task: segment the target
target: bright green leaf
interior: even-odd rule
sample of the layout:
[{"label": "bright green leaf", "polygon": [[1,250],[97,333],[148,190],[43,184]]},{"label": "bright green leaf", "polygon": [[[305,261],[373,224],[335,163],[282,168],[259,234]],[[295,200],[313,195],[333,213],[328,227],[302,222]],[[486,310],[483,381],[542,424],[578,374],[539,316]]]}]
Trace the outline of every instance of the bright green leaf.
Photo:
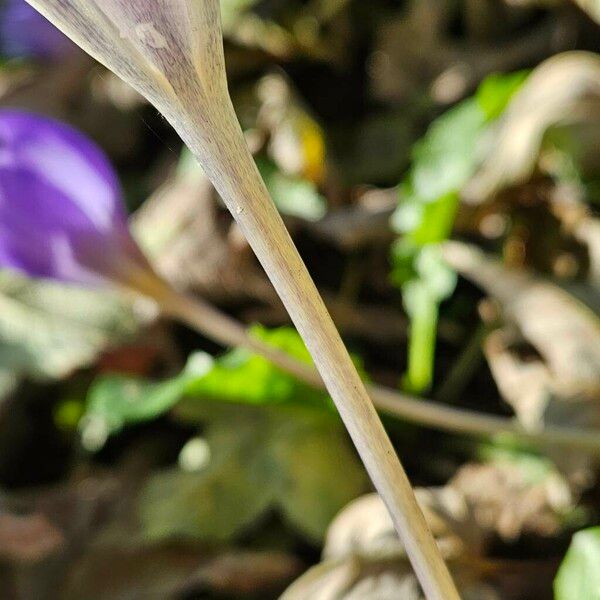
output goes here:
[{"label": "bright green leaf", "polygon": [[179,376],[162,382],[152,382],[137,378],[119,375],[111,375],[98,378],[91,387],[88,393],[86,411],[81,423],[83,443],[90,450],[97,450],[103,445],[108,436],[121,430],[125,425],[147,421],[156,418],[172,408],[185,393],[188,383],[200,379],[213,368],[213,359],[209,355],[200,352],[191,355],[185,368]]},{"label": "bright green leaf", "polygon": [[435,244],[446,240],[450,235],[453,225],[459,202],[459,197],[457,192],[449,192],[432,201],[423,205],[423,210],[421,222],[408,234],[417,246],[424,246],[428,244]]},{"label": "bright green leaf", "polygon": [[485,116],[477,101],[469,98],[440,117],[431,125],[424,138],[415,145],[413,152],[413,164],[410,176],[413,194],[425,202],[431,202],[446,194],[460,189],[474,172],[476,143],[485,123]]},{"label": "bright green leaf", "polygon": [[391,258],[392,270],[390,276],[392,283],[400,288],[410,281],[417,277],[415,262],[416,255],[418,254],[419,250],[409,237],[398,238],[392,245]]},{"label": "bright green leaf", "polygon": [[476,93],[476,98],[480,106],[483,110],[488,121],[498,118],[503,112],[514,95],[522,85],[529,74],[529,70],[524,70],[502,75],[498,73],[489,75],[481,84]]},{"label": "bright green leaf", "polygon": [[456,284],[456,275],[442,262],[437,245],[450,237],[459,203],[460,191],[477,169],[477,148],[491,121],[499,117],[526,77],[525,71],[506,75],[492,75],[483,82],[475,95],[449,110],[432,123],[425,135],[413,148],[411,170],[399,189],[400,195],[399,205],[391,220],[392,228],[402,236],[392,247],[392,259],[391,282],[402,290],[405,304],[411,318],[408,371],[404,379],[405,384],[413,393],[423,392],[431,385],[439,302],[451,295]]},{"label": "bright green leaf", "polygon": [[[235,349],[216,359],[202,352],[192,354],[184,371],[176,377],[160,382],[153,382],[137,378],[115,375],[101,377],[96,380],[88,393],[86,412],[81,424],[84,443],[90,450],[97,450],[103,445],[108,436],[121,430],[124,426],[154,419],[170,410],[186,396],[187,400],[180,407],[180,414],[186,414],[188,419],[193,421],[195,412],[202,409],[202,403],[208,400],[224,402],[261,405],[288,404],[310,405],[330,411],[331,401],[325,393],[302,382],[282,371],[264,358],[242,349]],[[310,363],[311,358],[301,338],[294,329],[286,328],[268,330],[256,325],[250,333],[277,348],[302,361]]]},{"label": "bright green leaf", "polygon": [[[237,348],[216,361],[213,368],[202,377],[189,381],[186,387],[186,395],[207,399],[254,404],[273,404],[296,403],[307,405],[323,406],[328,404],[327,395],[323,392],[303,383],[292,376],[282,371],[263,357]],[[294,329],[286,327],[270,330],[257,326],[250,329],[253,335],[303,362],[312,363],[310,355],[298,333]]]},{"label": "bright green leaf", "polygon": [[[204,425],[207,461],[202,460],[202,468],[195,472],[171,469],[152,477],[140,498],[140,513],[146,534],[152,538],[180,536],[220,541],[236,536],[250,526],[269,509],[278,509],[286,521],[309,538],[318,541],[336,512],[365,489],[366,476],[325,393],[311,388],[282,372],[266,360],[242,350],[234,350],[213,361],[201,352],[192,356],[182,375],[162,383],[153,383],[122,377],[100,378],[89,392],[87,413],[83,420],[84,444],[91,448],[100,447],[109,434],[127,424],[154,418],[177,405],[175,415],[191,424]],[[270,331],[255,326],[251,333],[305,362],[310,362],[310,356],[300,337],[293,329],[283,328]]]},{"label": "bright green leaf", "polygon": [[457,280],[456,274],[447,264],[443,259],[439,246],[435,245],[428,245],[421,250],[415,260],[417,273],[419,279],[427,288],[432,297],[435,301],[439,302],[451,295],[455,288]]},{"label": "bright green leaf", "polygon": [[578,532],[574,535],[570,546],[557,574],[554,585],[555,600],[600,600],[600,527],[595,527]]}]

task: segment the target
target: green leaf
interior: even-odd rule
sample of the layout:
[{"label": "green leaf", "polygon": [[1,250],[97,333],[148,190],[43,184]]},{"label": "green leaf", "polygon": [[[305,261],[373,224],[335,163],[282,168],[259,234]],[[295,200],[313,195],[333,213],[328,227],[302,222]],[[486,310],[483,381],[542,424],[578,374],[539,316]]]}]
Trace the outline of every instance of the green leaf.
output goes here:
[{"label": "green leaf", "polygon": [[110,435],[118,432],[126,425],[155,419],[169,410],[178,402],[185,393],[187,384],[201,378],[213,368],[213,359],[206,353],[199,352],[191,355],[185,368],[179,376],[162,382],[152,382],[137,378],[119,375],[110,375],[97,378],[90,388],[88,393],[85,413],[80,424],[83,444],[89,451],[96,451],[102,447]]},{"label": "green leaf", "polygon": [[[110,434],[128,424],[155,418],[176,405],[176,416],[195,425],[204,425],[210,460],[199,472],[171,469],[157,475],[150,480],[140,500],[140,513],[147,535],[152,538],[186,536],[219,541],[236,536],[270,508],[278,509],[286,520],[310,539],[319,540],[336,511],[365,489],[366,476],[325,393],[311,388],[282,372],[265,359],[241,350],[234,350],[215,360],[203,353],[192,355],[185,370],[176,378],[159,383],[118,376],[99,378],[89,392],[87,410],[81,424],[84,445],[91,449],[98,449]],[[296,331],[289,328],[271,330],[254,326],[251,333],[304,362],[310,362],[310,355]]]},{"label": "green leaf", "polygon": [[439,243],[447,239],[451,232],[459,202],[459,197],[457,192],[449,192],[432,201],[423,205],[423,212],[420,224],[410,232],[410,237],[417,245],[422,246]]},{"label": "green leaf", "polygon": [[258,407],[203,403],[206,439],[210,452],[210,461],[198,472],[170,469],[151,478],[140,497],[140,517],[146,535],[154,539],[162,539],[176,536],[201,539],[207,541],[225,541],[242,533],[267,511],[275,509],[296,529],[313,541],[320,541],[332,517],[348,502],[360,494],[367,486],[366,474],[357,459],[339,420],[330,414],[298,407]]},{"label": "green leaf", "polygon": [[7,272],[0,272],[0,370],[9,372],[16,377],[31,377],[43,379],[64,377],[75,369],[91,364],[102,350],[134,333],[137,325],[131,310],[116,294],[78,288],[51,282],[31,281]]},{"label": "green leaf", "polygon": [[399,233],[411,235],[415,242],[422,245],[442,241],[450,234],[461,189],[473,174],[477,165],[477,147],[490,122],[499,117],[527,76],[527,70],[509,74],[493,74],[483,81],[475,95],[449,110],[433,122],[423,138],[415,144],[412,154],[412,166],[408,176],[401,186],[400,203],[397,211],[392,218],[392,225]]},{"label": "green leaf", "polygon": [[195,538],[213,541],[225,541],[237,535],[255,521],[273,503],[273,491],[268,484],[267,465],[263,459],[263,436],[267,421],[260,411],[253,415],[248,413],[248,408],[229,406],[206,415],[206,419],[212,421],[207,427],[206,439],[210,452],[210,459],[206,467],[199,472],[189,472],[176,468],[166,470],[151,477],[145,486],[140,497],[139,512],[143,530],[146,536],[152,539],[162,539],[172,537]]},{"label": "green leaf", "polygon": [[431,387],[433,380],[433,371],[436,342],[436,335],[439,313],[438,309],[439,303],[450,295],[455,288],[457,277],[455,272],[444,262],[438,245],[430,244],[423,247],[418,250],[414,244],[398,243],[393,254],[394,267],[392,275],[394,281],[404,278],[402,284],[404,307],[410,318],[408,361],[407,371],[403,379],[403,388],[412,393],[423,393]]},{"label": "green leaf", "polygon": [[326,214],[326,201],[318,192],[316,186],[311,182],[302,178],[286,174],[280,170],[272,161],[265,158],[257,160],[257,165],[272,198],[280,211],[284,214],[302,218],[309,221],[315,221],[320,219]]},{"label": "green leaf", "polygon": [[451,295],[455,288],[457,280],[456,274],[443,259],[439,245],[426,245],[419,253],[415,259],[416,273],[417,271],[419,281],[425,285],[431,296],[435,301],[440,302]]},{"label": "green leaf", "polygon": [[392,269],[390,275],[390,279],[394,285],[400,288],[417,277],[417,272],[415,263],[415,259],[419,251],[419,249],[408,236],[397,239],[392,245],[391,254],[391,261]]},{"label": "green leaf", "polygon": [[571,544],[554,581],[554,590],[555,600],[600,600],[600,527],[595,527],[578,532],[574,535]]},{"label": "green leaf", "polygon": [[475,96],[479,105],[483,110],[488,121],[498,118],[503,112],[514,95],[520,88],[529,74],[530,70],[523,70],[512,73],[506,74],[495,73],[488,76],[484,80],[480,85]]},{"label": "green leaf", "polygon": [[[236,349],[215,361],[213,368],[202,377],[189,381],[186,390],[188,396],[194,396],[206,399],[254,404],[270,404],[297,403],[324,406],[327,402],[327,395],[323,392],[305,384],[275,366],[263,357],[241,349]],[[270,331],[259,326],[251,328],[252,334],[273,346],[306,363],[312,363],[312,359],[298,333],[292,328],[281,328]]]},{"label": "green leaf", "polygon": [[459,190],[474,172],[476,143],[486,121],[485,115],[476,99],[469,98],[440,117],[431,125],[424,138],[415,145],[412,155],[413,163],[410,175],[411,193],[424,202],[431,202],[446,194]]},{"label": "green leaf", "polygon": [[273,460],[268,463],[279,465],[279,475],[272,483],[275,490],[276,503],[286,519],[309,538],[317,541],[321,540],[331,520],[345,505],[368,487],[368,480],[345,431],[338,418],[333,418],[328,414],[303,412],[290,407],[289,411],[274,413],[275,418],[272,424],[273,438],[266,441],[266,449]]},{"label": "green leaf", "polygon": [[400,187],[400,203],[391,220],[392,228],[402,236],[392,247],[392,259],[391,282],[402,290],[405,306],[411,318],[408,371],[404,379],[405,386],[415,393],[423,392],[431,385],[439,302],[452,294],[456,284],[456,275],[442,262],[437,245],[450,237],[460,199],[460,191],[477,169],[477,148],[491,121],[498,118],[527,76],[525,71],[507,75],[492,75],[481,84],[476,94],[448,111],[432,123],[425,135],[413,148],[411,170]]},{"label": "green leaf", "polygon": [[[262,357],[239,350],[234,350],[215,360],[203,353],[192,355],[185,370],[176,378],[159,383],[114,376],[98,379],[89,392],[87,411],[82,421],[83,443],[90,449],[98,449],[110,434],[128,424],[155,418],[177,405],[175,415],[188,423],[204,426],[210,459],[199,471],[191,472],[180,469],[170,469],[151,478],[140,499],[140,513],[146,534],[152,538],[183,536],[222,541],[238,535],[269,509],[277,509],[288,522],[312,540],[320,540],[329,522],[339,509],[365,489],[366,477],[327,395],[304,384],[282,372]],[[271,330],[254,326],[252,334],[306,362],[310,362],[310,355],[296,331],[289,328]]]},{"label": "green leaf", "polygon": [[[88,393],[86,411],[81,424],[83,443],[89,450],[97,450],[104,444],[108,436],[121,430],[124,426],[154,419],[170,410],[179,403],[179,415],[193,422],[203,417],[203,405],[207,400],[255,405],[296,404],[315,407],[331,412],[333,404],[326,393],[307,385],[281,370],[264,358],[241,349],[235,349],[216,359],[203,352],[192,353],[183,372],[177,377],[160,382],[153,382],[137,378],[115,375],[100,377],[93,384]],[[310,355],[299,335],[294,329],[285,327],[271,330],[256,326],[251,329],[251,334],[302,361],[311,363]]]}]

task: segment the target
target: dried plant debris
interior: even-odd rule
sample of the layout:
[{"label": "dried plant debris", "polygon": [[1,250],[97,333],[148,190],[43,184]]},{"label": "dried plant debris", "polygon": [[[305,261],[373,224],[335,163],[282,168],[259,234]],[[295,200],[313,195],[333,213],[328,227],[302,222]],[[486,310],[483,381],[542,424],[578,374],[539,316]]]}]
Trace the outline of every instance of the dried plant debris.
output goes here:
[{"label": "dried plant debris", "polygon": [[130,306],[114,293],[98,291],[54,283],[28,280],[4,271],[0,276],[0,360],[4,369],[9,369],[13,375],[47,379],[64,377],[76,369],[93,363],[106,348],[128,338],[136,331],[137,325]]},{"label": "dried plant debris", "polygon": [[[512,588],[517,578],[519,593],[543,593],[535,582],[526,583],[527,563],[494,560],[485,556],[497,535],[509,541],[525,533],[549,536],[563,529],[564,514],[574,506],[567,485],[549,463],[535,459],[498,458],[488,463],[466,465],[444,488],[418,489],[417,496],[442,552],[449,563],[464,598],[499,600],[519,597]],[[329,528],[323,553],[323,562],[310,570],[291,586],[281,598],[285,600],[305,599],[330,600],[412,598],[419,599],[423,597],[383,503],[376,495],[367,495],[353,502],[338,515]]]},{"label": "dried plant debris", "polygon": [[[335,559],[358,554],[386,557],[394,556],[403,551],[402,543],[394,533],[393,525],[383,504],[377,495],[371,494],[362,497],[349,504],[332,522],[327,533],[323,553],[323,559]],[[449,557],[457,557],[466,552],[471,552],[482,546],[483,538],[464,499],[452,487],[433,489],[418,488],[417,495],[420,504],[425,512],[429,525],[445,555]]]},{"label": "dried plant debris", "polygon": [[558,534],[569,525],[569,518],[573,516],[575,499],[566,480],[549,460],[534,455],[491,448],[489,462],[463,466],[447,485],[454,490],[469,508],[481,534],[486,535],[488,540],[493,533],[508,541],[514,540],[523,534],[533,534],[547,537]]},{"label": "dried plant debris", "polygon": [[264,274],[257,264],[248,246],[229,217],[220,209],[214,189],[199,167],[189,155],[184,154],[176,171],[169,181],[159,188],[135,215],[133,225],[137,238],[166,278],[183,289],[188,289],[214,301],[230,302],[246,298],[272,298],[273,294]]},{"label": "dried plant debris", "polygon": [[524,339],[534,347],[543,359],[550,373],[553,388],[559,393],[572,396],[581,395],[597,399],[600,386],[600,321],[593,311],[557,285],[523,271],[506,269],[501,263],[490,258],[474,247],[456,242],[449,242],[444,248],[445,259],[461,274],[482,287],[492,297],[498,301],[507,320],[517,326]]},{"label": "dried plant debris", "polygon": [[[598,130],[600,126],[600,58],[595,54],[583,52],[571,52],[552,57],[535,69],[524,86],[513,100],[498,126],[497,132],[490,136],[487,153],[482,167],[463,191],[465,197],[474,201],[482,201],[503,187],[523,182],[530,176],[535,166],[560,175],[560,170],[579,167],[579,171],[594,170],[598,173],[598,165],[596,147]],[[592,135],[581,135],[581,124]],[[568,143],[572,149],[567,158],[564,153]],[[577,128],[576,133],[569,134],[569,128]],[[580,164],[568,164],[574,160]],[[579,146],[576,150],[572,144]]]},{"label": "dried plant debris", "polygon": [[[565,188],[559,184],[550,198],[550,208],[552,212],[559,220],[565,232],[586,247],[588,266],[585,279],[593,289],[593,293],[600,297],[600,220],[594,213],[592,207],[574,194],[572,188]],[[571,273],[573,270],[572,260],[570,261]]]},{"label": "dried plant debris", "polygon": [[[445,257],[458,272],[480,286],[500,305],[503,321],[501,328],[493,330],[484,342],[483,349],[493,377],[504,400],[510,404],[520,422],[528,429],[535,430],[546,425],[569,425],[592,430],[600,427],[600,321],[593,311],[558,285],[523,271],[510,270],[471,246],[452,241],[444,247]],[[578,452],[556,452],[551,447],[546,449],[567,476],[575,493],[590,485],[593,478],[591,457]]]},{"label": "dried plant debris", "polygon": [[[413,0],[407,4],[406,13],[387,23],[379,32],[375,50],[372,56],[370,72],[375,98],[396,104],[408,101],[416,95],[428,93],[440,104],[449,104],[466,97],[486,74],[515,70],[530,62],[540,59],[561,49],[552,46],[552,39],[564,44],[566,40],[563,34],[571,25],[554,15],[535,27],[514,35],[508,43],[501,41],[508,28],[518,30],[520,20],[527,19],[527,12],[511,6],[490,2],[473,3],[429,0]],[[451,28],[461,16],[467,23],[473,17],[473,45],[465,46],[462,40],[456,41]],[[480,26],[485,23],[487,30]]]}]

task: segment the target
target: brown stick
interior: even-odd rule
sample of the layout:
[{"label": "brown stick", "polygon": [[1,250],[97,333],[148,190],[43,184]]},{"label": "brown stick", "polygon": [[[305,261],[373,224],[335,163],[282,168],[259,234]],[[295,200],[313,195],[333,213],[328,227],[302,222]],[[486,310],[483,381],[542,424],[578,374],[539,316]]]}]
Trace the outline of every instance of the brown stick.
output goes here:
[{"label": "brown stick", "polygon": [[[572,427],[548,426],[539,430],[526,430],[514,419],[449,406],[444,404],[410,396],[380,385],[366,384],[367,390],[373,402],[378,409],[395,417],[418,424],[453,433],[483,436],[509,434],[523,441],[544,447],[562,447],[600,455],[600,434],[592,430],[585,430]],[[161,295],[160,300],[164,313],[189,325],[196,330],[224,346],[243,347],[266,358],[282,370],[315,387],[325,389],[325,384],[317,371],[310,365],[301,362],[285,353],[250,335],[244,325],[202,300],[169,291]]]}]

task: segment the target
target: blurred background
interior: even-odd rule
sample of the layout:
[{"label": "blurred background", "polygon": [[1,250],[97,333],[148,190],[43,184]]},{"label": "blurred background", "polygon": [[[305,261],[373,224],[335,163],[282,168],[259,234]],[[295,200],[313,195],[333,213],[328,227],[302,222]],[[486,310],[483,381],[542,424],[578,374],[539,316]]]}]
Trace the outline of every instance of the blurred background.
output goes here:
[{"label": "blurred background", "polygon": [[[397,392],[398,397],[513,419],[532,432],[559,425],[593,432],[600,424],[600,55],[600,1],[560,0],[221,0],[229,81],[234,104],[261,173],[364,376]],[[415,599],[422,597],[405,554],[327,397],[247,352],[220,346],[161,316],[148,303],[133,302],[112,292],[31,280],[4,270],[0,274],[0,594],[3,599],[275,599],[343,600]],[[255,334],[305,361],[309,358],[269,282],[209,182],[157,110],[58,33],[21,0],[0,1],[0,105],[58,118],[85,133],[108,154],[120,177],[135,236],[162,275],[182,289],[202,297],[254,329]],[[465,598],[499,600],[600,599],[600,492],[597,451],[537,444],[504,435],[475,436],[406,420],[392,409],[384,421]]]}]

